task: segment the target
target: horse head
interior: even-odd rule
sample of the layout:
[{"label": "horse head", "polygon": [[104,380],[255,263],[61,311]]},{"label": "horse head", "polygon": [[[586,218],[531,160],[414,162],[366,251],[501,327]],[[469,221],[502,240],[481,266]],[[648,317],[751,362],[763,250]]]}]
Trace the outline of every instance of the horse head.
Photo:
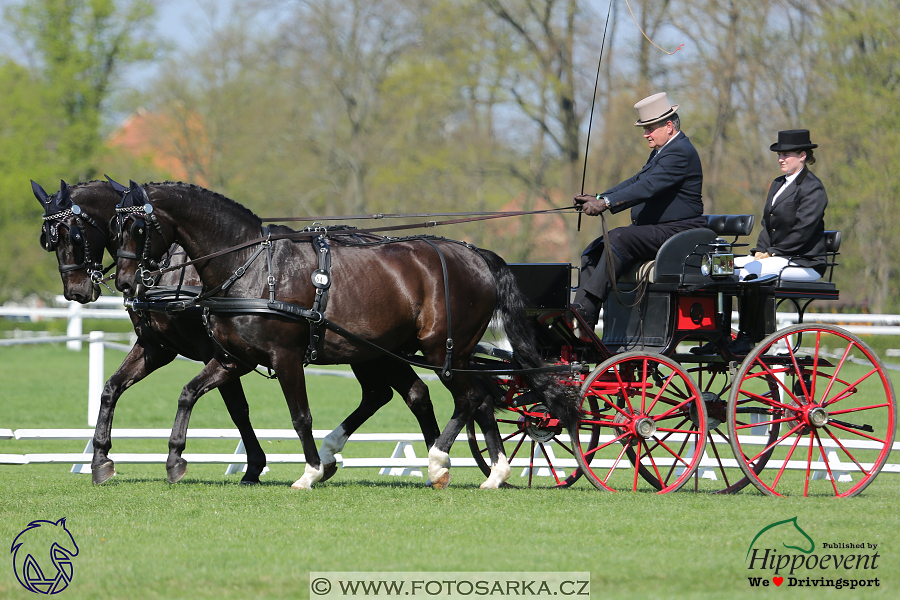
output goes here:
[{"label": "horse head", "polygon": [[66,299],[86,303],[96,300],[100,293],[99,281],[102,277],[102,263],[103,253],[109,242],[107,219],[102,211],[96,208],[97,201],[93,199],[93,192],[98,189],[104,196],[106,204],[115,203],[115,190],[108,182],[93,182],[70,187],[62,180],[59,192],[48,195],[40,185],[32,180],[32,191],[44,210],[40,242],[43,249],[56,254]]},{"label": "horse head", "polygon": [[118,238],[117,269],[115,284],[117,289],[127,296],[136,296],[141,286],[151,287],[153,283],[146,273],[159,269],[159,261],[174,239],[174,231],[167,223],[158,219],[149,195],[143,186],[131,180],[128,190],[124,194],[120,203],[116,208],[116,216],[111,225],[112,231]]}]

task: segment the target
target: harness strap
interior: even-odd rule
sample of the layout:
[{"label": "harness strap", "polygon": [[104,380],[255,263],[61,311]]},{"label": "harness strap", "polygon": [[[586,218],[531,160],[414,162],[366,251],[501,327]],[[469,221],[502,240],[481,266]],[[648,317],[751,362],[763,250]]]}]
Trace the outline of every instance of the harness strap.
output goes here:
[{"label": "harness strap", "polygon": [[[317,269],[312,273],[311,280],[316,289],[316,293],[312,309],[313,313],[319,313],[320,318],[327,306],[328,292],[332,281],[330,272],[331,266],[331,259],[330,248],[324,233],[312,239],[312,243],[317,255]],[[321,337],[319,333],[319,327],[321,321],[311,320],[309,329],[310,340],[305,357],[305,365],[317,361],[318,347]]]},{"label": "harness strap", "polygon": [[[257,241],[260,245],[246,262],[233,273],[229,278],[210,290],[198,296],[197,300],[204,300],[212,296],[221,291],[226,290],[245,274],[247,270],[263,250],[267,250],[267,254],[269,269],[270,291],[270,297],[274,299],[274,280],[271,269],[271,244],[270,239],[271,235],[267,227],[263,227],[263,234],[269,234]],[[174,268],[182,268],[191,263],[185,263]],[[166,271],[162,270],[159,273]]]},{"label": "harness strap", "polygon": [[444,365],[441,375],[442,380],[447,381],[452,378],[452,354],[453,344],[451,322],[451,305],[449,283],[448,271],[445,258],[438,246],[428,239],[423,239],[423,241],[431,246],[437,253],[440,259],[442,268],[444,284],[447,324],[447,330],[446,351]]}]

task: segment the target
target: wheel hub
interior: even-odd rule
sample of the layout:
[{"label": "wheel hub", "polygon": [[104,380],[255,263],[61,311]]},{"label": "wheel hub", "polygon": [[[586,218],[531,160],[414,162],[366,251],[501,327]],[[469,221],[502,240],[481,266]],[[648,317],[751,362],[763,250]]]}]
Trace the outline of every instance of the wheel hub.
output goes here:
[{"label": "wheel hub", "polygon": [[557,419],[552,419],[548,408],[542,404],[536,404],[525,416],[525,431],[534,441],[545,443],[551,441],[554,437],[562,432],[561,425]]},{"label": "wheel hub", "polygon": [[[701,393],[702,399],[705,405],[707,418],[707,429],[712,430],[718,428],[726,419],[726,402],[716,393],[706,391]],[[699,419],[696,405],[692,401],[689,408],[690,417],[695,427],[700,427]]]},{"label": "wheel hub", "polygon": [[655,421],[647,417],[642,417],[634,420],[633,428],[636,435],[644,439],[648,439],[655,435],[657,428]]},{"label": "wheel hub", "polygon": [[811,427],[819,428],[824,427],[829,421],[829,416],[827,411],[819,405],[809,410],[807,414],[807,419]]}]

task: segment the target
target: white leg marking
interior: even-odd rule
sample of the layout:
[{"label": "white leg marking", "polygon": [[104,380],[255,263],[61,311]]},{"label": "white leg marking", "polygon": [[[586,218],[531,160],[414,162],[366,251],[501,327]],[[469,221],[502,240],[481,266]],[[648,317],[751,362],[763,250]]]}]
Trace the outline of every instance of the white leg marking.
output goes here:
[{"label": "white leg marking", "polygon": [[322,465],[327,467],[336,463],[335,454],[340,453],[348,440],[349,436],[348,437],[342,423],[337,428],[327,435],[323,442],[319,453]]},{"label": "white leg marking", "polygon": [[450,461],[449,454],[439,450],[434,445],[429,451],[429,456],[428,479],[434,489],[444,489],[449,485],[450,475],[449,469],[450,465]]},{"label": "white leg marking", "polygon": [[507,481],[511,474],[511,469],[505,454],[501,452],[496,463],[491,468],[491,474],[486,481],[481,484],[481,489],[498,489],[503,483]]},{"label": "white leg marking", "polygon": [[311,489],[312,485],[323,477],[324,473],[324,469],[321,465],[318,470],[314,469],[308,464],[306,464],[304,475],[292,484],[292,489]]}]

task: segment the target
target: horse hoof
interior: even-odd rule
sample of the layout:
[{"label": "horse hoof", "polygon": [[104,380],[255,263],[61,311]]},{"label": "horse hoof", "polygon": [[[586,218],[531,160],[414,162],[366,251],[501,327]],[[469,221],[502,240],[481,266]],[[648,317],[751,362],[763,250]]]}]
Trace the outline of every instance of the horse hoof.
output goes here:
[{"label": "horse hoof", "polygon": [[338,468],[336,462],[328,464],[323,464],[324,473],[322,479],[319,481],[323,482],[326,481],[336,474]]},{"label": "horse hoof", "polygon": [[442,469],[430,478],[431,485],[433,489],[440,490],[446,489],[449,485],[450,479],[450,473],[449,469]]},{"label": "horse hoof", "polygon": [[259,479],[249,479],[245,477],[238,483],[241,485],[247,486],[258,485],[260,484]]},{"label": "horse hoof", "polygon": [[187,472],[187,461],[180,457],[172,467],[167,467],[167,479],[168,483],[173,484],[181,480]]},{"label": "horse hoof", "polygon": [[114,461],[108,460],[96,467],[92,467],[92,485],[98,485],[103,484],[115,475]]},{"label": "horse hoof", "polygon": [[294,482],[291,487],[293,489],[311,489],[313,484],[322,480],[323,474],[323,468],[321,464],[319,469],[314,469],[307,463],[305,467],[304,474],[301,478]]}]

